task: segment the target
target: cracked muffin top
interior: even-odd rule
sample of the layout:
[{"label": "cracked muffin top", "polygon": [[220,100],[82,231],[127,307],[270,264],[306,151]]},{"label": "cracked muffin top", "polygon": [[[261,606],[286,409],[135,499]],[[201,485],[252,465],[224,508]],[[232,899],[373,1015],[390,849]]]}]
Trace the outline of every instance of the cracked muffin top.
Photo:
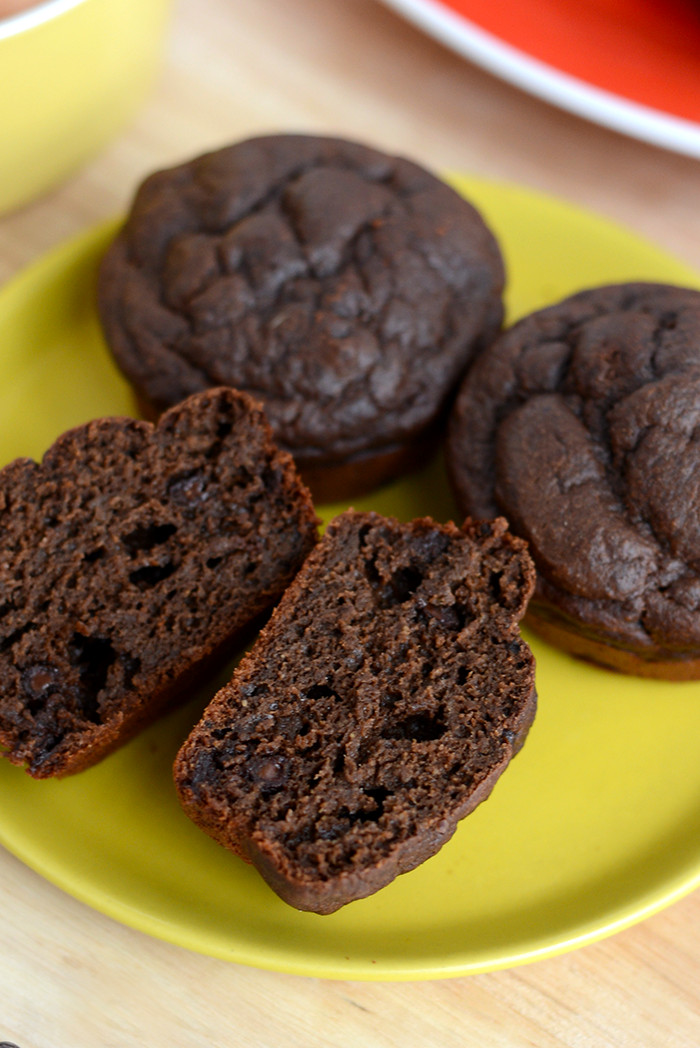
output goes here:
[{"label": "cracked muffin top", "polygon": [[589,289],[521,320],[500,337],[490,352],[482,356],[462,385],[449,426],[448,459],[451,478],[461,511],[477,516],[506,515],[515,531],[529,542],[538,570],[537,593],[530,606],[530,621],[546,636],[570,650],[621,669],[656,676],[700,677],[700,291],[655,284],[634,283]]},{"label": "cracked muffin top", "polygon": [[275,135],[242,142],[150,176],[139,189],[125,225],[103,262],[100,281],[100,310],[106,338],[119,365],[149,409],[158,411],[211,384],[235,386],[261,399],[279,444],[293,454],[299,464],[335,464],[353,457],[382,452],[421,436],[443,418],[450,393],[479,345],[501,328],[503,265],[496,241],[474,208],[447,185],[413,163],[352,142],[299,135]]}]

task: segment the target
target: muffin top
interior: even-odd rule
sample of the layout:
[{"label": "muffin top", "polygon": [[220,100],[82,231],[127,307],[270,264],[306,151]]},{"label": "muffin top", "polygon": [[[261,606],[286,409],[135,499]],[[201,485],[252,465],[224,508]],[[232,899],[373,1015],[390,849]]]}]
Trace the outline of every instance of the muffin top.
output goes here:
[{"label": "muffin top", "polygon": [[262,399],[278,442],[294,454],[330,461],[394,444],[434,421],[479,342],[501,327],[503,268],[497,244],[477,212],[451,188],[414,164],[344,140],[296,135],[275,135],[242,142],[149,177],[139,190],[125,226],[103,262],[99,303],[106,336],[118,363],[141,395],[159,410],[209,385],[233,385]]},{"label": "muffin top", "polygon": [[590,289],[519,321],[476,363],[461,387],[450,423],[448,454],[450,474],[461,511],[485,518],[503,512],[516,532],[529,541],[539,574],[534,610],[548,605],[579,623],[606,631],[617,643],[681,653],[700,646],[700,427],[700,291],[653,284],[634,283]]}]

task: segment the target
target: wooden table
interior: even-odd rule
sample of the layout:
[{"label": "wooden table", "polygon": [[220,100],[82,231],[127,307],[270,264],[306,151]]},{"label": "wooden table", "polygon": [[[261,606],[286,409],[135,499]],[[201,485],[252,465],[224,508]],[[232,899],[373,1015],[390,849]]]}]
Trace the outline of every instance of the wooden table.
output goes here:
[{"label": "wooden table", "polygon": [[[0,218],[0,283],[64,238],[124,209],[139,178],[152,169],[251,134],[282,129],[340,133],[409,155],[438,170],[455,169],[526,184],[594,209],[648,236],[700,270],[700,165],[697,161],[668,153],[590,125],[516,91],[456,57],[371,0],[183,0],[176,10],[164,72],[139,116],[117,141],[62,188],[18,213]],[[696,1048],[700,1043],[700,896],[697,892],[662,913],[610,939],[569,954],[516,969],[435,983],[357,983],[319,980],[254,970],[191,953],[117,924],[62,893],[0,849],[0,906],[3,930],[0,954],[0,1037],[24,1048],[189,1048],[241,1046],[248,1048],[345,1048],[349,1045],[536,1048]]]}]

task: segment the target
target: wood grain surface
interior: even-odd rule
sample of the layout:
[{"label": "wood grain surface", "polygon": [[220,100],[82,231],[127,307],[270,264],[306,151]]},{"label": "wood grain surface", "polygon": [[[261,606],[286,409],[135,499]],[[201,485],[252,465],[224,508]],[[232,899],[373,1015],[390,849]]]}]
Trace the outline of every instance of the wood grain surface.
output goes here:
[{"label": "wood grain surface", "polygon": [[[700,270],[700,163],[600,129],[516,91],[442,48],[373,0],[184,0],[176,6],[163,74],[136,119],[98,158],[59,189],[17,213],[0,218],[0,282],[4,282],[52,246],[125,208],[139,179],[151,170],[251,134],[285,129],[339,133],[408,155],[437,170],[453,169],[523,184],[566,198],[633,228]],[[459,979],[417,983],[356,983],[310,979],[254,970],[195,954],[123,927],[56,889],[0,848],[0,903],[3,931],[0,952],[0,1038],[24,1048],[229,1048],[323,1048],[423,1046],[498,1048],[697,1048],[700,1044],[700,894],[696,893],[647,921],[593,946],[520,968]]]}]

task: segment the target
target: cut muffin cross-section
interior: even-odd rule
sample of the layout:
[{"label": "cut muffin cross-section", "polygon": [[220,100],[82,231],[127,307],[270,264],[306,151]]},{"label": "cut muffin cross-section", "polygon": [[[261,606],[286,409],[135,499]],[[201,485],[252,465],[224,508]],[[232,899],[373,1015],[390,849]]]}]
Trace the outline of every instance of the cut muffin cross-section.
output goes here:
[{"label": "cut muffin cross-section", "polygon": [[277,450],[260,408],[247,396],[223,388],[197,395],[164,415],[158,425],[131,419],[100,419],[70,431],[58,439],[40,463],[19,458],[0,472],[0,752],[39,778],[81,771],[106,755],[182,696],[219,659],[234,653],[237,635],[279,598],[317,539],[315,511],[288,455]]},{"label": "cut muffin cross-section", "polygon": [[523,543],[508,533],[504,521],[439,525],[427,518],[404,525],[390,518],[348,511],[332,522],[229,683],[216,696],[182,748],[175,764],[175,781],[186,813],[215,839],[255,865],[280,897],[297,908],[328,914],[352,900],[369,895],[434,854],[452,836],[458,821],[484,799],[522,744],[535,714],[534,659],[517,630],[534,583],[534,570]]}]

